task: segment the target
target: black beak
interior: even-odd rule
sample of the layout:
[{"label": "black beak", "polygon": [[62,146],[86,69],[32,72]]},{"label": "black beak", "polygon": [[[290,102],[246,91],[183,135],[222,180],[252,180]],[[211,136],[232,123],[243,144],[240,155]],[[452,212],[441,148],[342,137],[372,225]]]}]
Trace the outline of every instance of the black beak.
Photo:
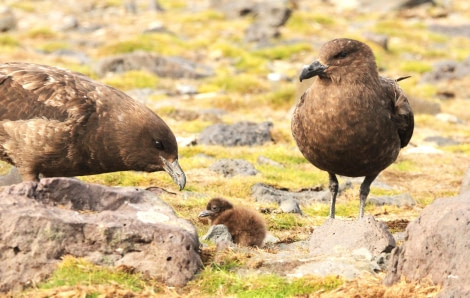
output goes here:
[{"label": "black beak", "polygon": [[321,63],[317,60],[310,65],[303,68],[299,78],[301,83],[302,81],[302,80],[311,78],[324,72],[328,67],[328,66]]},{"label": "black beak", "polygon": [[186,181],[186,177],[178,162],[177,158],[171,163],[162,157],[161,157],[163,161],[163,167],[165,171],[169,174],[175,183],[179,186],[180,190],[181,190],[185,187]]},{"label": "black beak", "polygon": [[199,217],[208,217],[214,214],[215,213],[209,210],[205,210],[201,212],[200,213],[198,216]]}]

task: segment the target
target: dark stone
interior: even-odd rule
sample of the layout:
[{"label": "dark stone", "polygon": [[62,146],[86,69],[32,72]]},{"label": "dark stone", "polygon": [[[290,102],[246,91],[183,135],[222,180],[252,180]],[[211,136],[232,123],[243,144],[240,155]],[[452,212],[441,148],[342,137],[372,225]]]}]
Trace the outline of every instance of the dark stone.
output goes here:
[{"label": "dark stone", "polygon": [[16,29],[17,21],[15,16],[11,9],[7,7],[1,6],[0,7],[0,32],[5,32],[10,31]]},{"label": "dark stone", "polygon": [[271,131],[273,124],[270,122],[257,123],[249,122],[239,122],[232,125],[222,124],[216,124],[208,127],[202,131],[197,140],[197,144],[210,145],[235,146],[245,146],[262,145],[268,142],[272,142]]},{"label": "dark stone", "polygon": [[424,141],[429,142],[435,143],[438,146],[449,146],[461,144],[457,141],[453,140],[453,139],[440,136],[431,136],[425,138]]},{"label": "dark stone", "polygon": [[213,164],[209,169],[224,176],[229,178],[235,176],[255,176],[258,172],[251,163],[241,159],[222,159]]},{"label": "dark stone", "polygon": [[388,205],[392,205],[400,207],[405,206],[415,206],[416,204],[415,200],[412,198],[410,194],[406,193],[392,196],[390,196],[370,197],[368,200],[369,203],[379,206]]},{"label": "dark stone", "polygon": [[[261,183],[257,183],[252,186],[251,191],[251,195],[255,200],[259,202],[274,203],[281,205],[283,201],[288,200],[294,200],[302,205],[309,205],[315,203],[329,203],[331,199],[331,195],[329,190],[325,190],[321,189],[320,190],[312,189],[304,189],[296,192],[281,188],[280,189],[266,184]],[[347,189],[352,187],[352,183],[348,181],[339,185],[339,195]]]}]

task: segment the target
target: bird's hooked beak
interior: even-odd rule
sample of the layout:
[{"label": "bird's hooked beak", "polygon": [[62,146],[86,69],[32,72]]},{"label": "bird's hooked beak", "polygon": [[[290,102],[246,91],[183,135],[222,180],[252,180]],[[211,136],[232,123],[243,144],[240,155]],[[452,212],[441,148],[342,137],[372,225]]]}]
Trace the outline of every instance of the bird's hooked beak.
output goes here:
[{"label": "bird's hooked beak", "polygon": [[311,64],[307,66],[304,66],[301,73],[299,77],[300,81],[301,83],[302,81],[302,80],[311,78],[324,72],[329,66],[323,64],[317,60]]},{"label": "bird's hooked beak", "polygon": [[186,182],[186,178],[185,174],[180,166],[178,162],[178,159],[176,159],[172,162],[167,161],[165,158],[161,157],[161,158],[163,162],[163,168],[171,177],[175,183],[179,185],[179,187],[181,191],[185,186]]},{"label": "bird's hooked beak", "polygon": [[198,216],[199,217],[208,217],[214,214],[214,212],[210,210],[205,210],[201,212],[200,213]]}]

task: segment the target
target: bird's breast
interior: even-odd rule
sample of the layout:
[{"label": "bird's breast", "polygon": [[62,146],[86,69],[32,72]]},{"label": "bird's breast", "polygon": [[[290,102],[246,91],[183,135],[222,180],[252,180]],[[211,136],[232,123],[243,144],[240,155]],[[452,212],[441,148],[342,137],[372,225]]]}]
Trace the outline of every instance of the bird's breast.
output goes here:
[{"label": "bird's breast", "polygon": [[292,124],[293,135],[302,154],[313,164],[320,169],[346,176],[364,176],[377,168],[377,173],[393,162],[397,157],[400,147],[400,143],[397,131],[390,117],[390,112],[385,109],[382,104],[373,105],[362,102],[334,101],[322,102],[318,100],[305,102],[302,106],[298,106],[294,113]]}]

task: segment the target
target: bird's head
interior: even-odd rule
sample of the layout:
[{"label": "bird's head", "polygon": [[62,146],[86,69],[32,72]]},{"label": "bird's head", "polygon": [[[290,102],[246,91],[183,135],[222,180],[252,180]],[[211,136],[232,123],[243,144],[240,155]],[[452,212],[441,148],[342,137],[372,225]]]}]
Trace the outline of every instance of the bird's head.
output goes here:
[{"label": "bird's head", "polygon": [[229,209],[233,209],[233,205],[228,201],[224,199],[220,198],[212,198],[208,203],[206,207],[206,210],[202,211],[198,216],[199,217],[208,217],[212,220],[214,219],[218,216],[223,212]]},{"label": "bird's head", "polygon": [[178,145],[174,134],[165,122],[157,115],[146,108],[140,108],[123,115],[131,115],[122,121],[120,137],[121,136],[120,144],[123,158],[129,169],[149,172],[162,171],[166,171],[181,190],[185,187],[186,181],[186,177],[178,161]]},{"label": "bird's head", "polygon": [[[343,38],[332,40],[326,43],[320,48],[318,58],[311,64],[304,67],[299,77],[300,81],[317,76],[335,81],[347,80],[350,78],[353,80],[366,78],[377,73],[377,69],[374,55],[370,47],[360,41]],[[360,75],[352,75],[352,73]]]}]

